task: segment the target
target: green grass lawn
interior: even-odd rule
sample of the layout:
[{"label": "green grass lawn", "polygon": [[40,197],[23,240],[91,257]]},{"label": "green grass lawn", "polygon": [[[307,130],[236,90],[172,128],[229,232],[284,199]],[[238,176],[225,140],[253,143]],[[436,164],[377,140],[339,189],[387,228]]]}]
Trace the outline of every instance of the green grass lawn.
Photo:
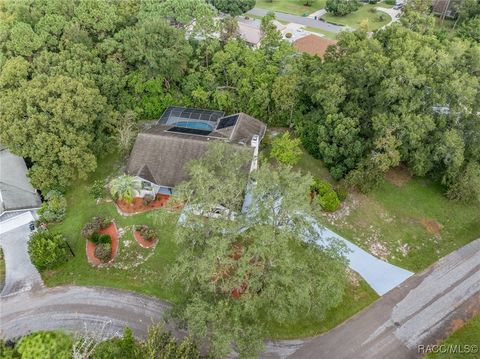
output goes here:
[{"label": "green grass lawn", "polygon": [[273,339],[288,339],[318,335],[335,327],[375,301],[379,297],[364,280],[359,279],[357,284],[350,283],[345,292],[343,300],[338,306],[328,311],[325,317],[320,319],[313,318],[306,313],[298,318],[295,322],[284,325],[277,323],[273,320],[267,320],[267,328],[269,337]]},{"label": "green grass lawn", "polygon": [[[480,338],[480,316],[476,316],[468,322],[462,327],[440,344],[445,345],[460,345],[463,350],[465,350],[465,346],[471,346],[475,345],[479,348]],[[454,354],[444,353],[431,353],[425,356],[424,359],[464,359],[471,358],[471,359],[480,357],[480,353],[478,351],[475,353],[458,353]]]},{"label": "green grass lawn", "polygon": [[337,34],[332,32],[327,31],[320,29],[307,26],[306,25],[305,30],[308,31],[317,33],[322,34],[327,38],[334,40],[337,38]]},{"label": "green grass lawn", "polygon": [[[391,17],[387,14],[383,12],[374,10],[376,6],[380,6],[383,4],[365,4],[361,5],[359,9],[345,16],[335,16],[331,14],[325,14],[321,18],[329,22],[341,25],[346,25],[351,27],[356,30],[364,20],[368,20],[368,31],[374,31],[389,23],[391,21]],[[378,19],[381,15],[385,18],[382,20]]]},{"label": "green grass lawn", "polygon": [[[66,218],[63,223],[50,226],[51,230],[60,232],[64,234],[75,253],[74,257],[57,269],[43,272],[42,276],[47,286],[53,286],[66,284],[104,286],[136,291],[145,294],[151,295],[174,302],[179,294],[178,289],[167,284],[166,280],[168,268],[174,261],[177,249],[173,241],[174,224],[157,225],[151,215],[143,214],[125,217],[118,214],[115,207],[111,202],[98,205],[89,193],[89,184],[98,179],[102,179],[120,172],[121,162],[117,155],[111,155],[99,160],[98,168],[88,181],[77,182],[66,195],[68,206]],[[97,214],[114,218],[119,228],[140,224],[146,224],[158,230],[159,236],[159,241],[152,255],[143,263],[131,269],[121,269],[113,267],[103,268],[95,268],[88,264],[86,257],[85,242],[80,233],[81,229],[86,222]],[[150,250],[142,249],[133,239],[132,233],[126,233],[124,238],[120,238],[120,244],[117,258],[115,264],[128,266],[132,265],[137,257],[132,255],[132,253],[148,256]],[[131,242],[129,248],[122,247],[122,241],[127,237]]]},{"label": "green grass lawn", "polygon": [[[370,252],[373,245],[379,244],[386,249],[385,259],[392,263],[413,271],[418,271],[424,269],[442,257],[460,247],[480,237],[480,205],[452,202],[445,197],[441,186],[426,178],[414,178],[399,186],[385,179],[379,187],[366,195],[351,193],[344,205],[344,209],[333,216],[319,216],[320,220],[333,230]],[[304,152],[297,168],[335,184],[322,162]]]},{"label": "green grass lawn", "polygon": [[314,0],[311,6],[305,6],[303,0],[271,0],[273,1],[265,0],[257,0],[255,7],[264,9],[269,10],[283,12],[301,16],[310,14],[325,7],[326,0]]},{"label": "green grass lawn", "polygon": [[[45,271],[41,274],[47,286],[53,286],[70,284],[75,285],[103,286],[135,291],[143,294],[150,295],[172,302],[177,302],[181,295],[181,289],[166,282],[169,268],[174,262],[178,249],[174,243],[173,238],[175,223],[158,225],[150,213],[125,217],[118,214],[113,203],[97,204],[89,193],[89,187],[94,180],[112,177],[121,172],[122,160],[116,155],[110,155],[99,160],[98,170],[87,180],[76,183],[66,194],[68,205],[67,214],[63,223],[50,226],[50,230],[60,232],[65,235],[75,254],[69,261],[54,270]],[[80,233],[83,225],[93,217],[98,215],[106,216],[114,218],[119,228],[129,228],[134,225],[145,224],[157,229],[159,234],[159,241],[154,251],[141,248],[135,241],[130,230],[121,237],[118,254],[113,265],[106,268],[95,268],[88,264],[85,249],[85,240]],[[325,318],[319,319],[311,318],[307,315],[288,325],[280,325],[272,319],[266,318],[269,337],[282,338],[291,338],[315,335],[332,328],[375,300],[377,296],[365,282],[359,280],[357,284],[349,284],[343,302],[329,312]],[[310,159],[305,154],[305,162]]]}]

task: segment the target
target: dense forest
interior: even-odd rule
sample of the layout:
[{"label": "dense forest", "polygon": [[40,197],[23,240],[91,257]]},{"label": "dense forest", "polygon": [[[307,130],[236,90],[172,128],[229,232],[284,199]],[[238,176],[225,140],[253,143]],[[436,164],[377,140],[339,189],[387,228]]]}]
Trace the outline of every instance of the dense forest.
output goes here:
[{"label": "dense forest", "polygon": [[[169,104],[221,109],[229,113],[243,111],[264,121],[270,126],[289,126],[298,134],[307,150],[325,162],[335,179],[343,178],[367,192],[387,170],[404,162],[415,176],[432,176],[445,186],[446,195],[453,199],[478,200],[480,196],[480,124],[479,113],[480,45],[477,31],[479,2],[466,1],[455,35],[437,29],[424,1],[412,1],[405,11],[402,21],[370,36],[364,31],[340,34],[338,46],[330,48],[324,60],[294,51],[290,44],[282,40],[268,16],[262,19],[263,40],[260,48],[254,51],[238,37],[236,20],[229,16],[215,22],[218,9],[203,0],[125,1],[106,1],[37,0],[39,1],[0,1],[0,127],[0,142],[15,153],[31,160],[30,175],[33,185],[42,190],[68,187],[72,180],[84,177],[95,169],[97,156],[115,149],[118,126],[132,110],[138,120],[156,119]],[[235,15],[244,10],[245,2],[213,1],[214,5]]]}]

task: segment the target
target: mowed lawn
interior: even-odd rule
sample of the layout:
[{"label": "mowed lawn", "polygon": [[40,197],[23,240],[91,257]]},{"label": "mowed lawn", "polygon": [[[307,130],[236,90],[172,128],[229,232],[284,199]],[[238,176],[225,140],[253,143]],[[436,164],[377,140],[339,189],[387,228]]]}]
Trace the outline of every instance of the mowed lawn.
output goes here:
[{"label": "mowed lawn", "polygon": [[269,10],[281,12],[288,13],[301,16],[310,14],[325,7],[326,0],[314,0],[310,6],[305,6],[304,1],[300,0],[274,0],[270,1],[266,0],[257,0],[255,7],[264,9]]},{"label": "mowed lawn", "polygon": [[[119,172],[122,164],[118,155],[111,155],[99,160],[98,169],[88,180],[75,183],[66,194],[68,205],[66,218],[63,223],[51,226],[50,230],[60,232],[65,235],[75,254],[69,261],[57,269],[43,272],[42,276],[47,286],[55,286],[65,284],[102,286],[120,288],[158,297],[173,302],[177,300],[179,292],[176,287],[166,283],[168,269],[173,264],[177,251],[176,245],[173,241],[174,223],[160,225],[156,224],[152,215],[143,214],[126,217],[119,215],[113,203],[105,203],[98,205],[89,192],[90,185],[97,179],[104,179]],[[152,255],[143,263],[134,268],[129,269],[105,268],[93,268],[87,261],[85,248],[86,242],[80,233],[83,225],[93,217],[99,215],[113,218],[119,228],[135,225],[145,224],[158,230],[159,241]],[[120,262],[127,266],[134,263],[129,263],[128,258],[132,256],[125,251],[148,252],[140,247],[134,240],[129,232],[120,241],[126,238],[131,240],[130,248],[126,249],[120,244],[116,262]]]},{"label": "mowed lawn", "polygon": [[[393,178],[383,180],[379,187],[367,194],[351,193],[340,210],[332,215],[319,215],[320,220],[331,229],[365,249],[392,263],[413,271],[420,271],[447,254],[480,237],[480,205],[459,203],[448,200],[444,195],[444,189],[438,184],[427,178],[409,178],[407,171],[403,169],[395,172]],[[322,163],[305,152],[298,166],[303,170],[334,183]]]},{"label": "mowed lawn", "polygon": [[[155,221],[154,214],[143,214],[126,217],[119,215],[113,203],[98,204],[89,193],[89,189],[94,180],[110,178],[121,172],[122,162],[118,155],[110,155],[99,160],[98,170],[87,180],[76,183],[66,194],[68,205],[66,218],[63,223],[50,226],[51,231],[63,232],[76,255],[66,263],[54,270],[44,271],[42,276],[47,286],[70,285],[103,286],[129,290],[157,297],[174,303],[180,299],[182,291],[179,287],[167,281],[170,269],[179,250],[174,243],[173,238],[176,220],[160,225]],[[93,268],[87,261],[85,249],[85,240],[80,233],[83,225],[93,217],[100,215],[114,218],[119,228],[135,225],[146,224],[156,229],[159,234],[159,241],[152,255],[144,262],[136,267],[125,269],[111,267],[103,268]],[[269,338],[290,338],[310,336],[321,333],[336,326],[378,298],[374,291],[362,279],[358,279],[349,284],[342,302],[335,308],[329,311],[325,318],[312,318],[306,314],[293,323],[283,324],[276,323],[275,318],[265,318]],[[133,239],[131,233],[127,232],[120,240],[119,251],[115,263],[127,266],[135,262],[138,255],[148,256],[149,250],[140,248]],[[131,242],[127,249],[123,243],[127,239]]]},{"label": "mowed lawn", "polygon": [[[431,353],[425,356],[424,359],[472,359],[480,357],[479,346],[480,348],[480,316],[476,316],[455,332],[440,344],[447,346],[457,346],[457,351],[462,350],[462,353]],[[469,353],[466,353],[467,347],[471,349],[476,345],[476,350]]]},{"label": "mowed lawn", "polygon": [[321,18],[329,22],[337,24],[342,25],[350,26],[351,28],[356,29],[366,20],[368,21],[368,31],[374,31],[382,27],[387,24],[392,20],[390,16],[383,12],[375,10],[376,7],[382,6],[382,4],[365,4],[360,6],[360,8],[356,11],[344,16],[335,16],[328,13],[322,16]]}]

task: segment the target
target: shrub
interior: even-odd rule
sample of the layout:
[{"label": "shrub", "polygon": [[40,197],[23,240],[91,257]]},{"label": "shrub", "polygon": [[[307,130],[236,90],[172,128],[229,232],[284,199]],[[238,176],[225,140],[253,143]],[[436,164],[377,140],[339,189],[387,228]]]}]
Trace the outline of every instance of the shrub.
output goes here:
[{"label": "shrub", "polygon": [[111,236],[108,234],[103,234],[99,236],[99,242],[97,243],[107,243],[111,244],[112,242]]},{"label": "shrub", "polygon": [[302,152],[300,145],[300,138],[292,139],[291,140],[289,132],[285,132],[283,135],[275,137],[272,142],[271,156],[277,160],[281,163],[289,165],[293,165],[297,163],[300,159]]},{"label": "shrub", "polygon": [[152,203],[155,198],[153,195],[149,194],[148,194],[143,197],[143,203],[144,205],[148,205]]},{"label": "shrub", "polygon": [[319,178],[314,178],[314,183],[311,188],[311,191],[314,192],[319,195],[323,195],[328,192],[333,190],[333,186],[328,182],[324,180]]},{"label": "shrub", "polygon": [[359,3],[355,0],[327,0],[325,8],[327,12],[331,13],[336,16],[344,16],[352,12],[356,11],[360,7]]},{"label": "shrub", "polygon": [[328,212],[332,212],[336,211],[339,207],[340,205],[340,201],[338,197],[336,192],[332,190],[330,190],[324,194],[317,197],[317,200],[322,209]]},{"label": "shrub", "polygon": [[100,243],[100,234],[98,232],[94,232],[90,237],[89,239],[92,243],[96,244]]},{"label": "shrub", "polygon": [[290,38],[292,37],[292,33],[287,33],[286,32],[285,37],[289,39]]},{"label": "shrub", "polygon": [[58,331],[54,331],[48,332],[44,331],[40,331],[28,335],[22,338],[15,347],[20,354],[22,358],[26,359],[49,358],[64,359],[71,358],[73,340],[71,336],[65,333]]},{"label": "shrub", "polygon": [[99,259],[103,262],[107,262],[111,259],[112,255],[112,248],[111,243],[99,243],[95,248],[94,253],[95,257]]},{"label": "shrub", "polygon": [[379,14],[377,17],[377,21],[380,22],[384,21],[386,20],[386,16],[383,14]]},{"label": "shrub", "polygon": [[348,190],[345,185],[340,185],[336,187],[335,192],[336,192],[339,199],[342,202],[347,198],[348,194]]},{"label": "shrub", "polygon": [[395,5],[396,4],[396,0],[385,0],[385,2],[384,0],[385,4],[391,5]]},{"label": "shrub", "polygon": [[40,221],[49,223],[52,222],[59,222],[63,220],[65,216],[66,212],[67,202],[65,198],[62,193],[56,190],[51,190],[46,194],[45,198],[46,202],[42,203],[42,205],[38,212],[40,216]]},{"label": "shrub", "polygon": [[136,227],[136,231],[138,231],[145,240],[150,241],[157,239],[157,237],[156,232],[152,229],[145,225],[141,225],[143,226],[138,226]]},{"label": "shrub", "polygon": [[136,178],[131,176],[124,175],[113,179],[110,183],[110,192],[112,196],[115,200],[123,200],[127,202],[132,202],[138,188],[139,188],[139,184]]},{"label": "shrub", "polygon": [[82,229],[81,233],[84,238],[86,239],[94,241],[92,237],[96,231],[97,233],[100,229],[104,229],[109,227],[113,220],[98,216],[97,217],[93,217],[90,221],[86,223]]},{"label": "shrub", "polygon": [[64,237],[58,233],[52,233],[48,231],[40,231],[33,234],[28,245],[28,249],[32,262],[39,270],[50,269],[55,267],[67,260],[68,250]]},{"label": "shrub", "polygon": [[103,180],[95,180],[90,188],[89,192],[92,196],[95,200],[96,199],[104,198],[105,194],[105,185]]}]

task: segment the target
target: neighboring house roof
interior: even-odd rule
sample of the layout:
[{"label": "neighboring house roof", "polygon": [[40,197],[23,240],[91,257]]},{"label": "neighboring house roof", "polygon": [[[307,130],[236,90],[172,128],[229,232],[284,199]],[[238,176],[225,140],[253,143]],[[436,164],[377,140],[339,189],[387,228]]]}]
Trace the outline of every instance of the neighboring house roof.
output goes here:
[{"label": "neighboring house roof", "polygon": [[247,43],[249,43],[253,45],[256,45],[260,43],[262,36],[261,30],[259,26],[254,23],[244,22],[239,21],[238,24],[240,37],[244,39]]},{"label": "neighboring house roof", "polygon": [[336,45],[337,41],[311,34],[301,38],[297,40],[293,43],[294,48],[299,51],[308,53],[312,55],[316,55],[322,57],[324,56],[327,49],[329,45]]},{"label": "neighboring house roof", "polygon": [[38,194],[29,182],[27,175],[27,169],[23,158],[15,155],[6,149],[0,149],[0,216],[5,212],[17,210],[38,208],[41,204],[41,200]]},{"label": "neighboring house roof", "polygon": [[162,186],[169,187],[174,187],[188,178],[184,167],[189,161],[199,158],[205,154],[211,141],[224,141],[241,150],[253,152],[251,145],[252,136],[257,135],[262,139],[267,128],[261,121],[242,113],[219,118],[213,131],[208,131],[178,127],[173,124],[166,125],[158,124],[139,134],[136,140],[128,162],[126,172],[130,175],[137,176]]}]

